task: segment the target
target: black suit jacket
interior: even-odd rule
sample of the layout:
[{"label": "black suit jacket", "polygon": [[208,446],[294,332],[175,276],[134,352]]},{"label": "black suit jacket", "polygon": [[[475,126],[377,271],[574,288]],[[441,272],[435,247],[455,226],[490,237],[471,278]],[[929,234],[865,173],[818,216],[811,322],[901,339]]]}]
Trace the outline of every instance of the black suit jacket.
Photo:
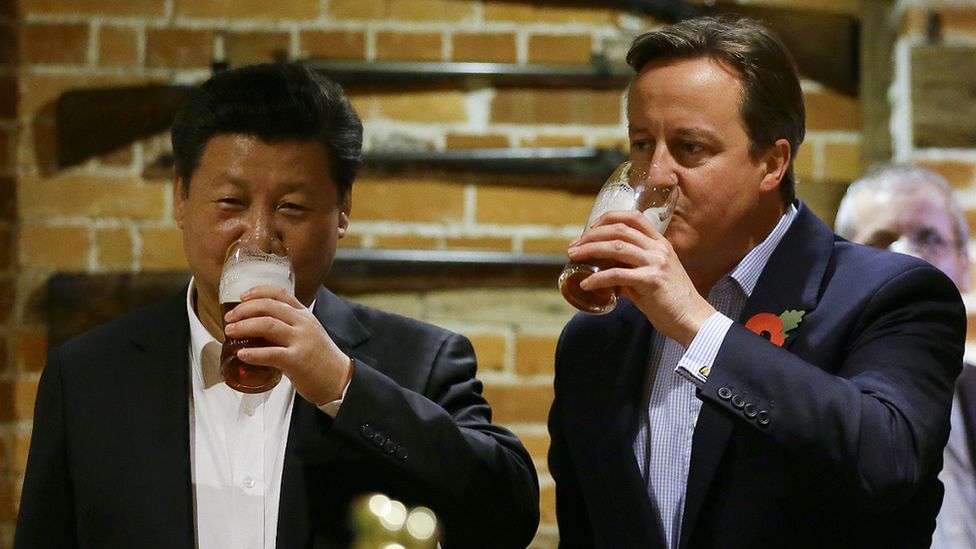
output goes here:
[{"label": "black suit jacket", "polygon": [[[378,490],[411,505],[425,504],[437,512],[445,529],[443,543],[457,547],[490,546],[524,547],[532,539],[538,522],[538,485],[531,457],[513,434],[490,423],[491,410],[481,395],[473,350],[466,338],[433,326],[344,301],[323,288],[318,293],[314,313],[341,349],[358,361],[341,410],[334,420],[296,395],[283,468],[277,544],[279,548],[344,546],[350,541],[345,519],[350,501],[360,494]],[[87,547],[150,548],[192,547],[195,543],[189,444],[189,332],[184,293],[101,327],[52,350],[39,387],[33,434],[14,545],[17,549]]]},{"label": "black suit jacket", "polygon": [[[800,203],[799,214],[770,259],[740,317],[727,334],[706,383],[697,393],[703,404],[694,430],[680,547],[928,547],[943,489],[937,478],[947,437],[953,385],[962,365],[965,314],[956,286],[937,269],[908,256],[880,252],[839,239]],[[625,302],[607,317],[578,315],[566,326],[557,348],[555,398],[550,417],[550,469],[556,482],[558,519],[563,547],[662,547],[663,537],[632,450],[639,417],[652,327],[633,303]],[[761,311],[778,315],[793,308],[807,312],[781,348],[744,328],[745,321]]]}]

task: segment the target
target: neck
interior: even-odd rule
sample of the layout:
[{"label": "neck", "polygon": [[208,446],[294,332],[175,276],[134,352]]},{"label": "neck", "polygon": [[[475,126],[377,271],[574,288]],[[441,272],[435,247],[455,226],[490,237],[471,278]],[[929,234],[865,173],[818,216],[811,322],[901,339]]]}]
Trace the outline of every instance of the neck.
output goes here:
[{"label": "neck", "polygon": [[710,265],[704,265],[697,269],[689,269],[688,273],[697,291],[706,299],[714,285],[737,266],[747,254],[766,239],[775,227],[787,209],[777,195],[776,202],[763,205],[756,210],[756,215],[752,217],[747,229],[737,241],[731,241],[727,243],[727,249],[732,252],[722,261],[717,261]]}]

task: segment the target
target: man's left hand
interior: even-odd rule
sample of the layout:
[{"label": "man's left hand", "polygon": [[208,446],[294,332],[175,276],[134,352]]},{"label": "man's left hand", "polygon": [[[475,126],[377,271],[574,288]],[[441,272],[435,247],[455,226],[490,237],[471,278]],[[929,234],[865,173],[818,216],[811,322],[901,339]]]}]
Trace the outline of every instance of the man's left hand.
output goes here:
[{"label": "man's left hand", "polygon": [[242,295],[242,303],[225,315],[225,335],[234,338],[265,338],[271,346],[243,348],[238,353],[238,357],[248,364],[275,367],[288,377],[300,395],[313,404],[320,405],[340,398],[352,374],[350,357],[339,349],[315,316],[290,293],[278,286],[257,286]]}]

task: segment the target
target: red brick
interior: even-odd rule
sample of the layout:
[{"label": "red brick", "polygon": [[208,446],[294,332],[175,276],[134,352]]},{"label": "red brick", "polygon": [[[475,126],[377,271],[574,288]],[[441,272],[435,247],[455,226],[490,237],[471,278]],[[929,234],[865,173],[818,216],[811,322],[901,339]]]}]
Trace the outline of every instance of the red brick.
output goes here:
[{"label": "red brick", "polygon": [[556,509],[555,484],[541,488],[540,493],[540,524],[556,524]]},{"label": "red brick", "polygon": [[415,179],[400,179],[385,177],[377,180],[364,178],[357,182],[353,197],[353,218],[360,220],[389,220],[405,222],[436,222],[457,221],[461,219],[464,207],[464,191],[462,187],[447,181]]},{"label": "red brick", "polygon": [[593,196],[573,193],[565,190],[499,186],[484,186],[477,189],[477,205],[476,218],[478,222],[487,223],[513,224],[579,225],[581,230],[592,206]]},{"label": "red brick", "polygon": [[453,60],[458,61],[466,61],[512,63],[517,61],[516,35],[512,33],[469,33],[461,32],[453,34]]},{"label": "red brick", "polygon": [[804,99],[806,114],[806,124],[807,130],[840,130],[859,131],[861,124],[860,107],[857,99],[831,90],[824,90],[805,94]]},{"label": "red brick", "polygon": [[448,249],[461,250],[475,250],[512,251],[512,239],[508,237],[451,237],[446,239],[446,246]]},{"label": "red brick", "polygon": [[48,345],[47,330],[36,328],[20,328],[16,334],[16,362],[17,370],[21,372],[40,372],[43,368],[47,359]]},{"label": "red brick", "polygon": [[861,176],[864,171],[860,156],[860,145],[856,143],[826,143],[824,150],[824,163],[823,178],[827,181],[839,181],[850,182]]},{"label": "red brick", "polygon": [[16,293],[14,280],[10,278],[0,278],[0,323],[7,322],[12,315],[15,302],[15,295]]},{"label": "red brick", "polygon": [[23,177],[19,183],[19,212],[33,219],[83,216],[95,218],[163,219],[168,192],[164,186],[140,184],[135,178],[112,178],[84,175],[65,175],[50,179]]},{"label": "red brick", "polygon": [[175,0],[174,10],[177,17],[217,18],[222,19],[268,19],[272,20],[295,19],[308,21],[318,19],[320,12],[321,0],[291,0],[279,1],[257,0]]},{"label": "red brick", "polygon": [[426,33],[383,31],[377,33],[376,40],[376,51],[377,59],[390,60],[436,61],[442,60],[442,36],[438,33]]},{"label": "red brick", "polygon": [[328,16],[332,19],[338,20],[353,19],[381,19],[387,16],[387,0],[330,0],[328,3]]},{"label": "red brick", "polygon": [[373,247],[379,249],[439,249],[439,239],[434,237],[428,237],[413,235],[378,235],[374,237]]},{"label": "red brick", "polygon": [[70,64],[81,64],[86,62],[87,58],[89,39],[89,26],[84,24],[51,24],[39,23],[37,24],[28,24],[23,27],[23,39],[21,51],[24,59],[27,63]]},{"label": "red brick", "polygon": [[131,166],[135,158],[132,146],[124,146],[124,147],[97,157],[102,166],[127,167]]},{"label": "red brick", "polygon": [[[11,17],[11,22],[0,22],[0,67],[14,69],[17,65],[19,61],[18,56],[19,43],[17,30],[15,25],[12,21],[13,17]],[[2,11],[2,3],[0,3],[0,18],[3,18]]]},{"label": "red brick", "polygon": [[33,417],[34,406],[38,384],[36,380],[28,379],[0,380],[0,421],[16,421],[29,419]]},{"label": "red brick", "polygon": [[7,118],[11,118],[16,116],[18,112],[19,97],[18,82],[13,76],[0,76],[0,117]]},{"label": "red brick", "polygon": [[129,230],[125,228],[110,228],[108,229],[96,229],[95,235],[97,254],[97,263],[99,267],[103,268],[127,270],[131,267],[134,256],[133,241]]},{"label": "red brick", "polygon": [[493,421],[502,424],[546,423],[553,398],[552,385],[547,383],[542,385],[512,385],[490,384],[485,386],[484,395],[493,409]]},{"label": "red brick", "polygon": [[592,55],[592,38],[588,35],[534,35],[529,37],[528,52],[528,59],[530,63],[547,64],[590,64]]},{"label": "red brick", "polygon": [[464,122],[468,120],[464,93],[460,90],[425,89],[416,91],[399,91],[395,93],[375,93],[371,94],[355,93],[349,95],[355,109],[364,120],[384,119],[411,122]]},{"label": "red brick", "polygon": [[506,357],[506,343],[505,338],[499,335],[487,334],[466,334],[474,347],[478,363],[478,368],[479,372],[490,371],[502,371],[505,369]]},{"label": "red brick", "polygon": [[969,189],[976,174],[976,165],[970,162],[943,160],[938,161],[920,160],[916,164],[940,174],[949,182],[952,187],[959,189]]},{"label": "red brick", "polygon": [[11,169],[13,165],[14,153],[13,140],[11,134],[12,130],[0,126],[0,172],[6,172]]},{"label": "red brick", "polygon": [[474,17],[475,2],[452,0],[389,0],[388,16],[399,21],[459,21]]},{"label": "red brick", "polygon": [[0,523],[5,522],[12,522],[16,520],[19,499],[19,495],[15,481],[11,477],[4,475],[0,475]]},{"label": "red brick", "polygon": [[24,267],[39,267],[71,271],[81,271],[87,269],[90,245],[88,228],[82,227],[63,226],[53,227],[35,225],[21,226],[19,257],[20,265]]},{"label": "red brick", "polygon": [[31,438],[29,434],[17,434],[14,438],[14,443],[12,451],[9,458],[12,471],[17,474],[23,474],[25,470],[29,451],[29,447]]},{"label": "red brick", "polygon": [[103,26],[99,32],[99,64],[103,66],[132,66],[138,63],[138,36],[135,29],[125,27]]},{"label": "red brick", "polygon": [[105,16],[164,16],[166,0],[20,0],[21,15],[82,15]]},{"label": "red brick", "polygon": [[547,23],[613,25],[618,17],[623,14],[623,10],[600,8],[577,7],[571,5],[554,5],[541,2],[485,2],[484,11],[484,20],[490,22],[511,22],[531,24]]},{"label": "red brick", "polygon": [[577,147],[586,145],[583,137],[579,135],[539,135],[532,137],[525,137],[520,140],[520,145],[524,147]]},{"label": "red brick", "polygon": [[517,374],[524,375],[553,374],[555,350],[558,338],[554,336],[520,335],[516,338],[515,357],[515,366]]},{"label": "red brick", "polygon": [[550,437],[546,434],[537,434],[527,435],[523,433],[517,433],[520,439],[534,460],[538,462],[545,463],[550,445]]},{"label": "red brick", "polygon": [[365,57],[365,36],[363,32],[351,31],[310,31],[301,33],[300,40],[303,54],[311,57],[337,59],[361,59]]},{"label": "red brick", "polygon": [[567,238],[528,238],[523,240],[523,252],[528,253],[552,253],[565,254],[569,246],[573,239]]},{"label": "red brick", "polygon": [[209,30],[171,29],[151,29],[146,32],[146,66],[151,67],[182,68],[207,67],[211,64],[213,57],[214,32]]},{"label": "red brick", "polygon": [[276,61],[287,60],[289,56],[289,45],[290,39],[288,34],[284,32],[272,32],[253,31],[249,32],[232,32],[227,34],[224,41],[224,45],[226,57],[231,66],[235,66]]},{"label": "red brick", "polygon": [[449,149],[467,149],[490,148],[507,148],[509,145],[508,137],[498,134],[479,135],[463,134],[448,134],[446,137],[446,147]]},{"label": "red brick", "polygon": [[536,124],[576,124],[599,125],[618,125],[622,123],[621,102],[621,92],[614,90],[544,90],[507,89],[498,91],[492,103],[491,121],[497,123],[507,123],[531,125]]},{"label": "red brick", "polygon": [[141,256],[141,267],[146,270],[182,270],[188,268],[185,257],[182,236],[182,232],[176,228],[159,228],[151,229],[147,228],[140,231],[142,241]]}]

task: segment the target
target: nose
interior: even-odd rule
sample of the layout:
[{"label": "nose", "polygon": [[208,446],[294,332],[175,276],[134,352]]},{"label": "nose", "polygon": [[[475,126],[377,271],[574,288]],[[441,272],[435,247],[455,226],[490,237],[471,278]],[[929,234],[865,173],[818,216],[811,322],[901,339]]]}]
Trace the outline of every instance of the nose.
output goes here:
[{"label": "nose", "polygon": [[240,240],[247,242],[265,252],[272,253],[276,252],[276,241],[280,242],[280,235],[278,233],[273,213],[266,212],[259,208],[252,208],[249,214],[244,220]]}]

